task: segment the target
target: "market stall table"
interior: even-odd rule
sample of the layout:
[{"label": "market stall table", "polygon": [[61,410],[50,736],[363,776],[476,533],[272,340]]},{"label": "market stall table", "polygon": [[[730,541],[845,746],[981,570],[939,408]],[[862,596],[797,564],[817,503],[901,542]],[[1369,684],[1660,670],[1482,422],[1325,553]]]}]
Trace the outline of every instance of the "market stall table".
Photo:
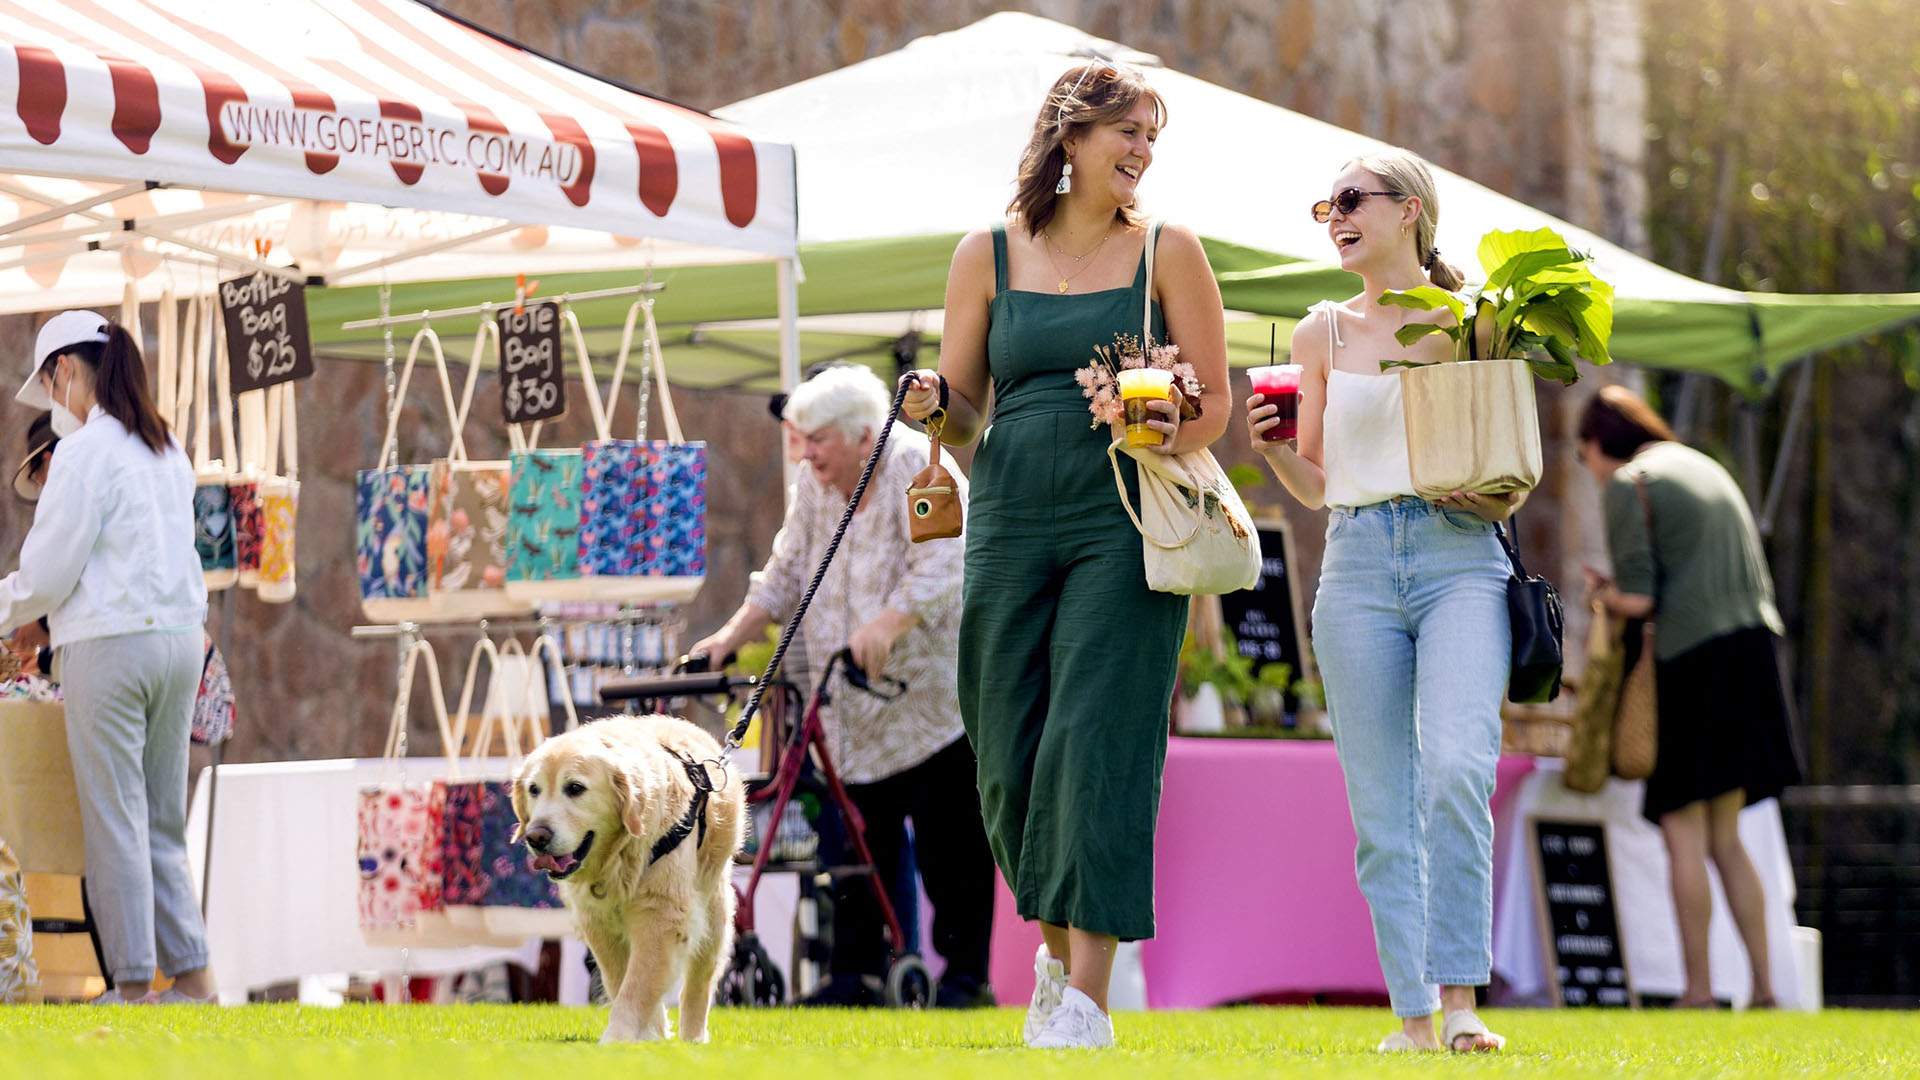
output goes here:
[{"label": "market stall table", "polygon": [[[1544,1004],[1550,1001],[1540,931],[1533,901],[1535,887],[1528,850],[1528,818],[1602,822],[1606,827],[1612,884],[1631,985],[1637,994],[1678,997],[1684,984],[1678,929],[1670,889],[1667,856],[1659,829],[1640,815],[1644,783],[1612,780],[1599,793],[1584,795],[1565,788],[1558,759],[1540,759],[1540,769],[1524,779],[1497,826],[1494,969],[1506,987],[1503,999],[1514,1004]],[[1796,886],[1777,801],[1767,799],[1741,812],[1739,831],[1765,889],[1769,955],[1776,1000],[1782,1008],[1818,1007],[1804,993],[1794,935]],[[1751,990],[1748,964],[1715,873],[1709,949],[1714,995],[1744,1005]]]},{"label": "market stall table", "polygon": [[[1147,1005],[1154,1008],[1203,1008],[1252,999],[1304,1000],[1328,995],[1385,999],[1368,911],[1354,876],[1354,838],[1341,771],[1331,741],[1177,738],[1170,741],[1160,813],[1156,865],[1157,937],[1142,946]],[[995,911],[992,978],[1000,1000],[1016,1004],[1030,996],[1037,928],[1021,921],[1002,882]],[[1493,804],[1497,818],[1533,766],[1533,758],[1509,754],[1501,758]]]}]

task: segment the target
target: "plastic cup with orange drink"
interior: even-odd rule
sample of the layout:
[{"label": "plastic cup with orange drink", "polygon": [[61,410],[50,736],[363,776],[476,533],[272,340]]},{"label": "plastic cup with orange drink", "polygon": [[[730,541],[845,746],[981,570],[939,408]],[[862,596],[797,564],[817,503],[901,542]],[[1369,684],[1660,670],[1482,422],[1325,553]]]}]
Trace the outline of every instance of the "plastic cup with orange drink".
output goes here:
[{"label": "plastic cup with orange drink", "polygon": [[1164,438],[1163,433],[1148,426],[1148,421],[1156,415],[1147,405],[1154,400],[1172,400],[1173,373],[1163,369],[1142,368],[1120,370],[1117,376],[1125,420],[1125,445],[1134,448],[1159,446]]}]

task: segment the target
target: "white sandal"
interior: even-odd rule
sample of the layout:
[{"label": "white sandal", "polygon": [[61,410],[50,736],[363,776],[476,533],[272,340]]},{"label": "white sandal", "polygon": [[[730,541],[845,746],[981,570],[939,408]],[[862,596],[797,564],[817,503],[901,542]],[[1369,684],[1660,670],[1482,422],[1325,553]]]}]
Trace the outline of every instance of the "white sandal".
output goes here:
[{"label": "white sandal", "polygon": [[1449,1052],[1469,1052],[1457,1049],[1456,1042],[1461,1037],[1474,1037],[1482,1040],[1481,1044],[1473,1048],[1473,1052],[1492,1052],[1504,1048],[1506,1041],[1502,1036],[1492,1033],[1472,1009],[1463,1009],[1446,1014],[1443,1029],[1443,1044]]},{"label": "white sandal", "polygon": [[1405,1031],[1401,1030],[1391,1034],[1381,1041],[1376,1048],[1376,1052],[1385,1054],[1417,1052],[1423,1052],[1429,1049],[1422,1047],[1411,1038]]}]

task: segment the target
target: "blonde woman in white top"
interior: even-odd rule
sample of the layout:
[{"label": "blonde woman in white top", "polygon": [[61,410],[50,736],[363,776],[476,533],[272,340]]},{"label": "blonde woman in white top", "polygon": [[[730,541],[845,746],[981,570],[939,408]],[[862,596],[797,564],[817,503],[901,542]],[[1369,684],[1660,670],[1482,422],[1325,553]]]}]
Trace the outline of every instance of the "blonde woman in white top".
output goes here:
[{"label": "blonde woman in white top", "polygon": [[[139,349],[126,330],[90,311],[68,311],[41,327],[17,401],[53,412],[52,429],[60,438],[17,569],[0,581],[0,632],[12,633],[46,615],[65,696],[68,743],[80,796],[89,897],[113,986],[100,1003],[193,1002],[213,997],[205,934],[188,864],[185,840],[188,745],[192,708],[201,673],[206,591],[194,544],[193,469],[155,410]],[[175,981],[163,995],[149,993],[156,965]]]},{"label": "blonde woman in white top", "polygon": [[[1458,290],[1462,280],[1433,247],[1438,207],[1430,170],[1416,156],[1392,151],[1349,163],[1312,213],[1326,226],[1343,268],[1362,277],[1363,290],[1347,301],[1318,304],[1294,331],[1291,356],[1304,368],[1296,442],[1264,442],[1278,409],[1257,394],[1248,399],[1249,438],[1291,494],[1307,507],[1332,509],[1312,631],[1358,840],[1356,874],[1370,905],[1380,961],[1400,1029],[1380,1043],[1381,1051],[1493,1051],[1505,1044],[1474,1014],[1475,988],[1490,981],[1492,824],[1489,808],[1500,744],[1500,705],[1508,679],[1510,636],[1504,590],[1509,568],[1493,528],[1515,509],[1512,500],[1459,492],[1429,504],[1413,495],[1397,370],[1382,373],[1382,361],[1442,361],[1448,356],[1445,336],[1429,334],[1410,348],[1399,345],[1394,332],[1411,322],[1453,317],[1377,304],[1380,294],[1428,284]],[[1444,1008],[1444,1033],[1437,1038],[1431,1015]]]}]

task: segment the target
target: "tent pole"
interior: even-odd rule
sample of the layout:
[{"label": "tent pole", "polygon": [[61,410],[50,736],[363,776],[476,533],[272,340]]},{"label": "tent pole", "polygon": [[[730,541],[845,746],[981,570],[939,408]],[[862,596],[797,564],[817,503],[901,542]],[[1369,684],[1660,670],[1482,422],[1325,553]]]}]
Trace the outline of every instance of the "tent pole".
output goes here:
[{"label": "tent pole", "polygon": [[399,263],[452,249],[524,228],[525,224],[510,222],[505,224],[425,245],[389,256],[329,272],[326,276],[328,284],[335,284],[347,278],[391,266]]},{"label": "tent pole", "polygon": [[1771,538],[1784,492],[1787,471],[1805,427],[1816,359],[1810,357],[1802,360],[1802,369],[1789,410],[1787,424],[1771,470],[1770,480],[1758,526],[1762,538]]},{"label": "tent pole", "polygon": [[[779,372],[782,392],[790,393],[800,382],[800,347],[797,320],[798,305],[797,290],[799,269],[797,257],[779,260],[776,267],[779,328]],[[786,458],[784,432],[781,439],[781,455],[784,481],[783,486],[790,496],[795,475],[795,464]]]},{"label": "tent pole", "polygon": [[[98,205],[142,193],[160,185],[143,181],[93,195],[85,199],[63,205],[54,206],[47,210],[19,218],[0,227],[0,236],[5,236],[91,209]],[[39,196],[24,196],[36,201],[43,201]]]}]

